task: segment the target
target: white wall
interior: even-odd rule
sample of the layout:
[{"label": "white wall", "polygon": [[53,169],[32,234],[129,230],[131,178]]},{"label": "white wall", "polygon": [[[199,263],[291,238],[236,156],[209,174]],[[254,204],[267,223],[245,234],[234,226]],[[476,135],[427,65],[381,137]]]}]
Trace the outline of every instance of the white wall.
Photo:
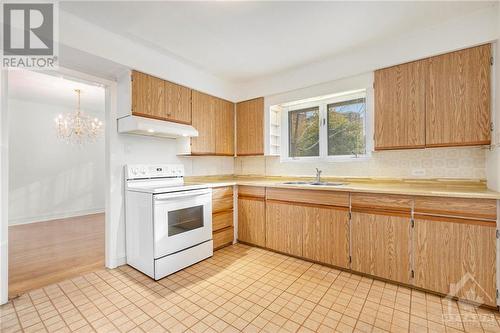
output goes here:
[{"label": "white wall", "polygon": [[497,36],[498,39],[496,44],[496,48],[493,50],[495,58],[494,69],[496,73],[495,80],[492,93],[493,93],[493,112],[494,130],[492,136],[492,144],[491,151],[488,152],[487,157],[487,172],[488,188],[498,191],[500,191],[500,67],[499,63],[500,55],[500,6],[498,6]]},{"label": "white wall", "polygon": [[239,101],[261,96],[267,96],[357,75],[378,69],[476,45],[492,41],[498,38],[497,31],[497,25],[500,20],[498,12],[499,4],[495,3],[490,7],[470,13],[465,17],[458,17],[444,22],[431,28],[417,30],[409,34],[400,35],[396,33],[393,37],[366,43],[354,49],[327,59],[266,77],[261,77],[239,85],[235,91],[239,94],[234,98]]},{"label": "white wall", "polygon": [[[198,90],[213,95],[230,100],[234,100],[234,88],[227,82],[180,60],[166,55],[153,49],[138,44],[128,39],[101,28],[63,10],[65,3],[61,3],[59,11],[59,42],[67,46],[104,59],[110,60],[127,68],[139,70]],[[72,62],[79,66],[87,60],[77,56],[73,59],[60,59],[68,67]],[[71,57],[67,52],[64,56]]]},{"label": "white wall", "polygon": [[[44,104],[37,102],[13,99],[9,99],[10,130],[9,141],[9,225],[20,224],[88,214],[104,211],[105,180],[104,165],[104,141],[102,137],[94,143],[80,147],[68,144],[57,138],[53,119],[59,114],[74,112],[74,109],[55,104]],[[102,89],[102,109],[96,111],[84,110],[87,114],[104,119],[104,89]]]}]

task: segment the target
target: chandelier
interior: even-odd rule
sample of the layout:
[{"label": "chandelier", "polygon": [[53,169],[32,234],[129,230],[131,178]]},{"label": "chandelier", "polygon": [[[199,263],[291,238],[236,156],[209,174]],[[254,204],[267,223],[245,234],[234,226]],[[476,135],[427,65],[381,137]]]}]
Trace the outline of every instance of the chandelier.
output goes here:
[{"label": "chandelier", "polygon": [[65,115],[60,114],[55,118],[57,137],[69,143],[81,145],[90,142],[94,142],[100,135],[104,124],[96,118],[91,118],[80,110],[80,98],[81,90],[75,89],[77,96],[77,108],[75,112],[65,114]]}]

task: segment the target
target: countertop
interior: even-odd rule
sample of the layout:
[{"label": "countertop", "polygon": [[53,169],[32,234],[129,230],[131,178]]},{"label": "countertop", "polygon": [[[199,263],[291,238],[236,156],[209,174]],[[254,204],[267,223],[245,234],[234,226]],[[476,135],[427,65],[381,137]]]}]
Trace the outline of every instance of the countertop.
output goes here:
[{"label": "countertop", "polygon": [[290,185],[283,183],[289,181],[310,181],[314,178],[296,177],[268,177],[246,176],[209,176],[205,177],[185,177],[186,184],[194,184],[205,183],[212,187],[217,187],[237,185],[243,185],[269,187],[277,188],[308,189],[332,191],[339,191],[392,194],[424,196],[488,199],[496,199],[500,200],[500,192],[488,190],[484,181],[469,180],[429,179],[422,180],[406,179],[359,178],[336,178],[322,177],[322,181],[335,182],[343,182],[347,184],[339,186]]}]

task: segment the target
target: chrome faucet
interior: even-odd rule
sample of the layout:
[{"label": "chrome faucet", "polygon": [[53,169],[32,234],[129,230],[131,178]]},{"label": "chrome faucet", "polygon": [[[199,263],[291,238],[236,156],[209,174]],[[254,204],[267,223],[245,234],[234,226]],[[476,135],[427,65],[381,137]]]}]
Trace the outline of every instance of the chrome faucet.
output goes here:
[{"label": "chrome faucet", "polygon": [[321,175],[322,171],[317,168],[316,169],[316,178],[315,182],[320,183],[321,181]]}]

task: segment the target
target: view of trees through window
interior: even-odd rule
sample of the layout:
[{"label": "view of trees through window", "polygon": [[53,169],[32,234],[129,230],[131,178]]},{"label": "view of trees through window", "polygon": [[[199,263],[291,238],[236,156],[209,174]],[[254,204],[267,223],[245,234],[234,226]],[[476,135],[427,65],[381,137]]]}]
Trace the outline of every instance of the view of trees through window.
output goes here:
[{"label": "view of trees through window", "polygon": [[365,143],[365,129],[364,131],[366,104],[365,98],[361,98],[353,100],[330,104],[327,106],[328,126],[328,155],[360,155],[365,154],[366,150]]},{"label": "view of trees through window", "polygon": [[[325,148],[324,150],[328,156],[337,156],[362,155],[366,154],[366,139],[365,128],[366,106],[366,100],[365,97],[327,104],[326,103],[311,107],[295,110],[288,111],[288,131],[289,157],[320,157],[320,146]],[[320,119],[326,118],[326,126],[325,133],[322,134],[320,139]]]},{"label": "view of trees through window", "polygon": [[314,107],[300,110],[291,111],[288,113],[289,127],[289,157],[319,156],[319,107]]}]

